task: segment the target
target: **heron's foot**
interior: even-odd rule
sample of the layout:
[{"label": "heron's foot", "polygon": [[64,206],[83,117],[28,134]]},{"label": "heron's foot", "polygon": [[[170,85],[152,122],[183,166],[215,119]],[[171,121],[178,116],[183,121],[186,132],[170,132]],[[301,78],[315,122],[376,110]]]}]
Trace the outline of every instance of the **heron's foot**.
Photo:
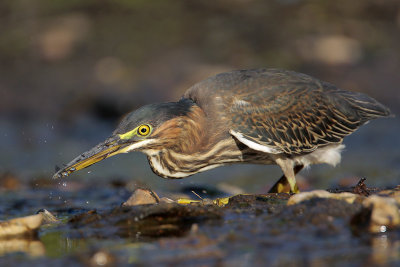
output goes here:
[{"label": "heron's foot", "polygon": [[300,191],[297,185],[296,181],[295,180],[294,185],[291,185],[291,188],[289,193],[296,193],[294,194],[300,193]]},{"label": "heron's foot", "polygon": [[274,185],[269,191],[269,193],[299,193],[300,191],[295,180],[293,184],[284,176],[282,176]]}]

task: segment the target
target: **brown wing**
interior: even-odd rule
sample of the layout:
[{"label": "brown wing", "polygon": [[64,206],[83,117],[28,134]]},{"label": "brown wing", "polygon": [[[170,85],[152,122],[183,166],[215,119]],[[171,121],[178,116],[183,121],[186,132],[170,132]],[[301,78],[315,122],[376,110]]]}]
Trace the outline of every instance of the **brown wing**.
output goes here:
[{"label": "brown wing", "polygon": [[220,104],[219,111],[231,120],[230,129],[247,139],[262,146],[267,146],[277,152],[292,154],[297,154],[310,152],[321,146],[342,142],[343,138],[353,132],[360,126],[371,119],[389,115],[389,110],[373,99],[363,94],[345,91],[306,75],[288,71],[272,70],[253,70],[249,71],[239,71],[218,75],[202,84],[188,91],[188,95],[202,103],[206,111],[218,103],[212,99],[219,99]]},{"label": "brown wing", "polygon": [[354,132],[357,128],[373,118],[388,115],[387,110],[376,101],[362,94],[340,90],[329,84],[306,82],[308,83],[285,84],[268,91],[262,90],[252,94],[239,96],[240,100],[236,99],[230,109],[232,116],[232,130],[241,133],[243,137],[264,146],[271,147],[278,151],[289,154],[297,154],[310,152],[321,146],[336,143],[341,143],[344,137]]}]

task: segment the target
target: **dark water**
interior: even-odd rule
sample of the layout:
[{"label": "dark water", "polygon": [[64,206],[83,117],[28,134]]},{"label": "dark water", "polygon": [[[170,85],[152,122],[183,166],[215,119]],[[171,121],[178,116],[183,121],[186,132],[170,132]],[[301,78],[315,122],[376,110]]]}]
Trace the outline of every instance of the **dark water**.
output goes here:
[{"label": "dark water", "polygon": [[[39,210],[45,208],[65,222],[75,215],[95,209],[100,213],[109,211],[125,201],[137,184],[148,186],[160,194],[180,192],[183,187],[202,185],[216,187],[226,183],[248,193],[264,193],[281,174],[277,166],[236,165],[219,168],[181,180],[167,180],[156,176],[151,171],[144,155],[137,153],[120,155],[73,174],[65,180],[51,180],[54,167],[68,161],[111,134],[113,125],[90,119],[79,121],[67,129],[55,121],[19,125],[2,119],[0,123],[1,135],[1,171],[10,173],[21,181],[18,190],[2,190],[0,196],[0,220],[35,214]],[[172,264],[178,259],[180,264],[213,265],[221,262],[235,266],[249,264],[262,265],[270,259],[274,265],[306,265],[310,263],[339,264],[347,262],[358,264],[364,263],[363,257],[371,258],[376,263],[389,263],[398,257],[399,239],[396,233],[365,238],[354,238],[346,226],[339,236],[321,239],[311,239],[304,237],[310,233],[305,230],[291,232],[277,239],[270,233],[263,237],[252,232],[262,226],[261,221],[255,220],[254,213],[230,213],[217,225],[200,226],[201,233],[192,237],[186,233],[182,239],[176,237],[163,239],[147,240],[135,235],[128,238],[110,234],[106,228],[100,229],[109,236],[101,239],[88,228],[81,233],[69,225],[45,226],[40,229],[37,239],[27,244],[18,245],[14,250],[3,249],[17,246],[6,242],[0,242],[1,254],[0,263],[25,265],[32,260],[34,265],[100,265],[89,262],[106,258],[111,262],[128,263]],[[346,148],[340,165],[335,168],[327,166],[315,166],[299,174],[300,185],[305,190],[334,187],[346,180],[354,181],[366,176],[368,185],[383,187],[397,185],[400,179],[400,120],[396,118],[373,121],[345,140]],[[214,240],[228,236],[233,231],[238,234],[232,235],[233,243],[229,245]],[[337,219],[337,227],[347,224],[341,219]],[[339,255],[344,255],[346,260],[338,261]],[[286,255],[294,255],[290,260]],[[318,235],[315,229],[311,233]]]},{"label": "dark water", "polygon": [[[133,264],[149,266],[168,266],[172,265],[211,266],[222,264],[232,266],[326,266],[397,265],[400,261],[400,232],[395,230],[377,234],[370,234],[361,228],[356,232],[348,220],[358,212],[360,204],[350,205],[343,201],[327,200],[286,207],[286,199],[260,198],[250,201],[232,200],[227,208],[198,207],[206,212],[198,218],[190,218],[183,212],[163,214],[163,205],[122,209],[118,205],[129,196],[129,190],[109,184],[85,185],[78,191],[70,191],[70,185],[53,188],[32,190],[21,190],[7,197],[4,193],[0,196],[3,212],[12,217],[24,214],[32,214],[39,206],[48,209],[60,219],[60,224],[42,226],[36,238],[27,240],[23,239],[24,244],[15,245],[18,240],[0,240],[0,265],[40,266],[44,265],[59,266],[93,266],[114,265],[123,266]],[[141,216],[147,213],[156,215],[152,217]],[[156,230],[151,230],[151,224],[157,225]],[[142,225],[138,230],[136,224]],[[96,207],[96,213],[92,212]]]}]

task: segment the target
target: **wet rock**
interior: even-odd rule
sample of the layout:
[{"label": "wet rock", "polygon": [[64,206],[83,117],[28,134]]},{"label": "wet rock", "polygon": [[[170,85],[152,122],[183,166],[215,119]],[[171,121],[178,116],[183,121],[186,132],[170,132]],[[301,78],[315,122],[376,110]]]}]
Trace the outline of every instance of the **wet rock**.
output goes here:
[{"label": "wet rock", "polygon": [[33,236],[36,232],[42,223],[43,219],[43,214],[38,214],[24,217],[17,218],[2,222],[0,222],[0,238],[6,238],[20,236]]},{"label": "wet rock", "polygon": [[133,193],[126,202],[123,203],[122,206],[132,206],[150,204],[155,204],[160,202],[160,199],[156,193],[149,189],[137,188]]},{"label": "wet rock", "polygon": [[356,201],[361,201],[362,197],[353,193],[344,192],[340,193],[331,193],[327,191],[323,190],[314,190],[314,191],[299,193],[294,195],[290,197],[287,204],[290,205],[296,204],[308,200],[315,198],[325,198],[332,199],[343,200],[350,204],[355,202]]},{"label": "wet rock", "polygon": [[78,234],[85,236],[95,236],[99,238],[105,238],[116,235],[121,237],[150,238],[168,236],[181,236],[190,231],[192,224],[212,220],[218,220],[222,218],[223,214],[222,210],[214,206],[206,206],[193,204],[189,205],[182,205],[174,203],[160,203],[156,205],[151,205],[124,206],[102,213],[98,213],[94,211],[74,216],[69,220],[68,224],[74,228],[79,230]]},{"label": "wet rock", "polygon": [[231,197],[225,207],[226,210],[239,214],[244,213],[244,214],[249,213],[258,216],[265,213],[271,214],[278,213],[286,207],[287,200],[289,199],[290,195],[285,193],[268,193],[270,194],[254,195],[248,195],[244,194]]},{"label": "wet rock", "polygon": [[365,199],[362,204],[364,208],[356,216],[352,218],[352,225],[359,225],[366,229],[372,233],[380,233],[385,232],[390,229],[398,228],[400,225],[400,214],[399,207],[395,200],[396,199],[374,195]]},{"label": "wet rock", "polygon": [[[288,225],[293,225],[293,227],[302,227],[306,229],[309,228],[308,231],[317,233],[322,236],[329,236],[341,233],[345,231],[343,223],[356,214],[362,209],[362,205],[359,203],[349,203],[340,199],[330,198],[322,198],[316,197],[314,198],[306,199],[298,203],[289,205],[284,208],[283,211],[279,213],[277,217],[281,219],[286,218]],[[339,223],[340,219],[343,221]]]},{"label": "wet rock", "polygon": [[254,205],[278,204],[286,204],[287,200],[289,199],[290,195],[285,193],[269,193],[271,194],[255,195],[249,195],[243,194],[231,197],[229,200],[229,205],[228,203],[227,207],[248,207]]}]

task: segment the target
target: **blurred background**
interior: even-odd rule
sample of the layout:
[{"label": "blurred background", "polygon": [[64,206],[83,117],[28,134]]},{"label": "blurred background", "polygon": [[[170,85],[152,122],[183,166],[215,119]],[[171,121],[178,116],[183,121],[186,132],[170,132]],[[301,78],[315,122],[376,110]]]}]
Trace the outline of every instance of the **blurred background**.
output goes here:
[{"label": "blurred background", "polygon": [[[289,69],[309,74],[348,90],[364,92],[390,107],[394,114],[400,114],[400,0],[331,1],[309,0],[219,0],[215,1],[179,0],[85,0],[1,0],[0,8],[0,175],[4,184],[10,176],[26,182],[50,181],[56,165],[66,163],[110,135],[122,115],[145,104],[176,100],[194,83],[217,73],[238,69],[269,67]],[[301,188],[324,188],[356,181],[361,177],[366,177],[368,185],[386,186],[398,183],[400,175],[400,121],[398,117],[373,121],[345,140],[347,148],[338,167],[316,166],[301,173]],[[169,181],[158,177],[152,173],[144,155],[137,152],[114,157],[72,175],[67,179],[93,183],[112,180],[135,181],[149,185],[155,190],[162,189],[167,190],[185,185],[215,183],[236,186],[248,192],[265,192],[281,174],[279,168],[272,166],[235,165],[220,168],[182,180]]]}]

